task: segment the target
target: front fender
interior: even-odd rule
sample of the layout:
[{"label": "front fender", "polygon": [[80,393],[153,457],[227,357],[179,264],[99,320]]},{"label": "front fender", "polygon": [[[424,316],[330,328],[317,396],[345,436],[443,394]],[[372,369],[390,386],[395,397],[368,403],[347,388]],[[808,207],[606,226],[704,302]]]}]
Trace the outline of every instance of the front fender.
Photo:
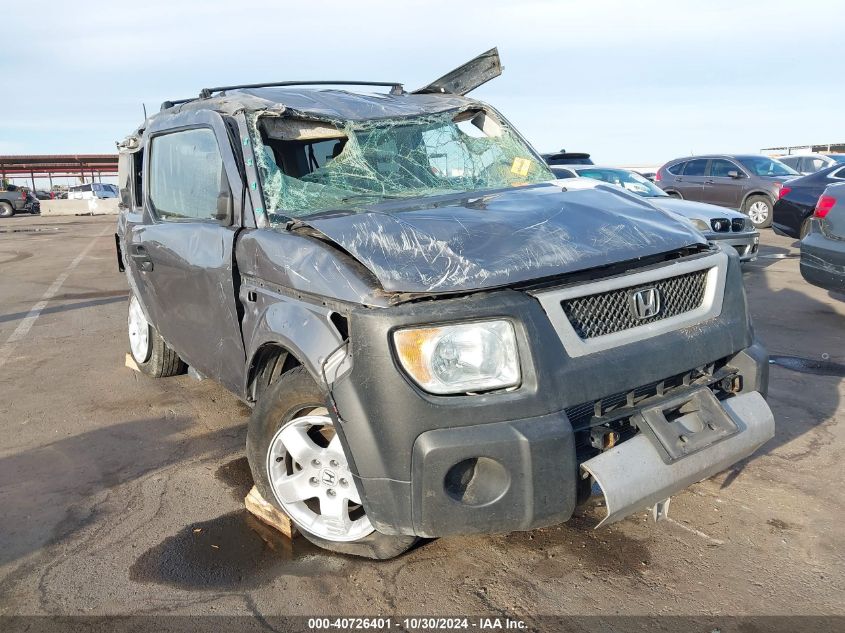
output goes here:
[{"label": "front fender", "polygon": [[327,358],[345,342],[331,320],[332,310],[326,307],[309,303],[279,294],[266,287],[244,283],[241,288],[241,301],[245,308],[243,322],[244,340],[246,345],[248,362],[243,389],[244,396],[248,396],[253,364],[258,353],[265,346],[270,344],[282,347],[299,360],[312,376],[324,389],[328,389],[322,368]]}]

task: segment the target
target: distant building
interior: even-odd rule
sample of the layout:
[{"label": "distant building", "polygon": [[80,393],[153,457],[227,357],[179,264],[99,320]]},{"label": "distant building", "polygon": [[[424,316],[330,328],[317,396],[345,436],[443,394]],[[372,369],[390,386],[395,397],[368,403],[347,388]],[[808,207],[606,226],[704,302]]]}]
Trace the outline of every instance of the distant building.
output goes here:
[{"label": "distant building", "polygon": [[772,156],[799,154],[824,153],[845,153],[845,143],[826,143],[828,144],[805,145],[765,148],[760,150],[761,154]]}]

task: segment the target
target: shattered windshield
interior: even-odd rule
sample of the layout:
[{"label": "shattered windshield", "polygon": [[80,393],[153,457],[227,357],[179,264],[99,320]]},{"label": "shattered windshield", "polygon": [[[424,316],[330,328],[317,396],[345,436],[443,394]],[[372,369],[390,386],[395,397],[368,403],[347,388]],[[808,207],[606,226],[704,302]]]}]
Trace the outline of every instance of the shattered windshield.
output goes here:
[{"label": "shattered windshield", "polygon": [[387,200],[504,188],[544,182],[555,178],[549,169],[508,125],[487,111],[476,109],[467,111],[385,120],[338,124],[265,116],[254,116],[252,122],[257,161],[268,215],[271,225],[287,217],[302,217],[328,210],[359,210],[364,206]]}]

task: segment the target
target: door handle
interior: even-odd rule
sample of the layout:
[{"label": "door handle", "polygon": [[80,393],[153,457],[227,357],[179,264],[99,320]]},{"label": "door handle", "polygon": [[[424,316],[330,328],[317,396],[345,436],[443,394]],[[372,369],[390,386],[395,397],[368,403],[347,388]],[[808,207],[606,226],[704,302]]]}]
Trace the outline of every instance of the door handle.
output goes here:
[{"label": "door handle", "polygon": [[153,270],[153,262],[144,246],[139,244],[134,244],[130,246],[130,257],[136,264],[141,272],[149,272]]},{"label": "door handle", "polygon": [[704,184],[712,184],[715,182],[711,179],[710,180],[706,180],[705,179]]}]

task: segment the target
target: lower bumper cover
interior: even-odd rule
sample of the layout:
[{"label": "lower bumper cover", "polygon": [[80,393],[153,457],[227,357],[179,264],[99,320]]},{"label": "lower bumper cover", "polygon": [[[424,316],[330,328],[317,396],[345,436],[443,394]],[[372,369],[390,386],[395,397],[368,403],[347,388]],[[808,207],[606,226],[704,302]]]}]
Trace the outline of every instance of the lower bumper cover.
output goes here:
[{"label": "lower bumper cover", "polygon": [[641,433],[627,441],[583,463],[581,467],[594,478],[601,488],[606,501],[607,515],[598,525],[605,525],[617,521],[636,511],[654,505],[692,484],[712,476],[753,453],[759,447],[774,436],[775,425],[772,413],[760,392],[751,392],[722,401],[721,405],[738,429],[736,433],[694,453],[667,464],[656,447],[653,440]]},{"label": "lower bumper cover", "polygon": [[759,245],[759,233],[755,232],[750,234],[743,234],[739,236],[728,234],[707,233],[706,238],[722,245],[731,246],[736,250],[740,257],[740,261],[744,262],[751,261],[757,258]]},{"label": "lower bumper cover", "polygon": [[414,530],[417,535],[431,537],[470,533],[498,533],[532,529],[561,523],[569,519],[575,507],[578,470],[572,427],[564,414],[552,414],[536,418],[465,427],[433,430],[420,435],[414,445],[412,490]]}]

